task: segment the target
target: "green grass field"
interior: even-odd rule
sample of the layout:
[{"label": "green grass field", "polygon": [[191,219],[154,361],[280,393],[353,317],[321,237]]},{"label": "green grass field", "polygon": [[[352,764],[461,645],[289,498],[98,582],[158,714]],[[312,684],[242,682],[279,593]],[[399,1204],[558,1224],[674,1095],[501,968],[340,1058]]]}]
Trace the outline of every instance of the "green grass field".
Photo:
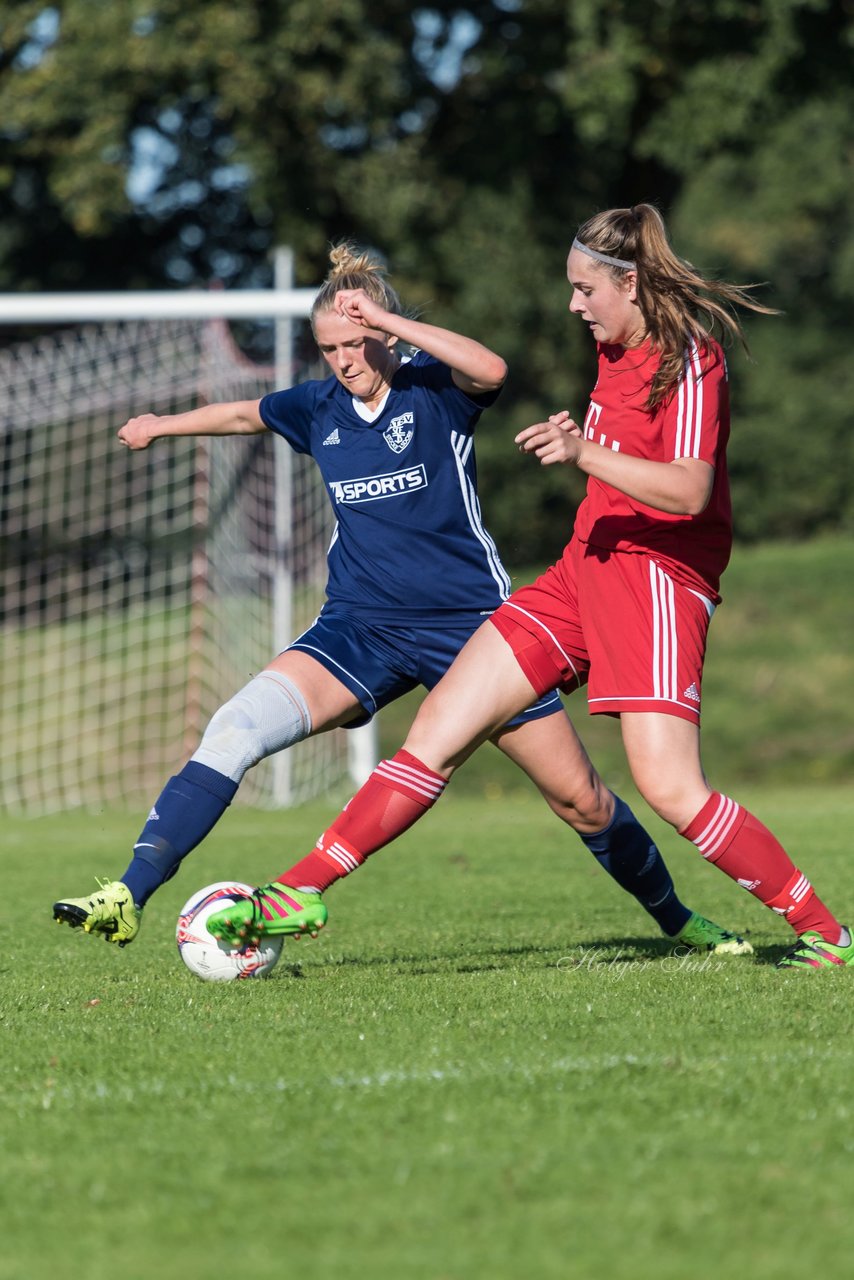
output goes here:
[{"label": "green grass field", "polygon": [[[49,905],[58,894],[83,891],[94,872],[118,873],[140,815],[81,815],[4,823],[5,917],[2,987],[2,1280],[299,1276],[387,1280],[682,1280],[735,1274],[765,1280],[796,1273],[845,1274],[854,1250],[850,1018],[854,973],[784,974],[772,966],[787,941],[786,927],[651,819],[686,901],[751,936],[757,957],[725,961],[673,958],[645,915],[606,878],[580,844],[527,793],[485,799],[452,789],[428,819],[329,895],[331,924],[316,942],[290,943],[269,980],[227,985],[203,984],[183,969],[174,946],[174,918],[190,891],[227,875],[262,881],[308,847],[330,816],[327,804],[278,815],[236,809],[149,906],[140,939],[124,953],[51,922]],[[842,916],[854,916],[849,853],[854,801],[842,788],[740,787],[739,797],[773,825]]]}]

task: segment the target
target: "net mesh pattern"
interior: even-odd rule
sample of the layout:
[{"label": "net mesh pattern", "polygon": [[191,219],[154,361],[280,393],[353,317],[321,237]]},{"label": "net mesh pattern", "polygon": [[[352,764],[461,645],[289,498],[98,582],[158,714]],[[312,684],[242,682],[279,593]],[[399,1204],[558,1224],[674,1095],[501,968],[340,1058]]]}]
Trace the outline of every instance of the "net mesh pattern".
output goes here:
[{"label": "net mesh pattern", "polygon": [[[149,801],[194,749],[211,714],[310,622],[322,605],[326,551],[334,519],[312,460],[288,454],[289,492],[282,492],[283,442],[271,436],[158,440],[145,451],[129,451],[115,438],[118,427],[132,415],[180,412],[214,400],[254,399],[273,388],[272,371],[250,364],[236,348],[225,325],[191,320],[135,321],[83,327],[0,352],[0,575],[0,808],[34,815],[77,806],[121,805]],[[249,772],[237,801],[270,807],[318,795],[342,782],[347,769],[345,735],[340,730],[305,743]]]}]

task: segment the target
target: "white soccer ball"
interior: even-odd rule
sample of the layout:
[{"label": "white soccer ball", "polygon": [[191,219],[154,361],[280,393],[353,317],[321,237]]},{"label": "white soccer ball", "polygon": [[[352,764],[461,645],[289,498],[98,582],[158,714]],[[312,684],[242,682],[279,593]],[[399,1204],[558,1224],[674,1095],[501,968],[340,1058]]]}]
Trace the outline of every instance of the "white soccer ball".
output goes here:
[{"label": "white soccer ball", "polygon": [[179,953],[186,966],[198,977],[207,981],[229,981],[265,977],[275,965],[281,952],[284,940],[281,936],[263,939],[259,945],[235,949],[213,937],[208,931],[206,922],[210,915],[227,907],[235,898],[252,894],[252,887],[236,881],[223,881],[208,886],[194,893],[181,910],[177,923],[176,938]]}]

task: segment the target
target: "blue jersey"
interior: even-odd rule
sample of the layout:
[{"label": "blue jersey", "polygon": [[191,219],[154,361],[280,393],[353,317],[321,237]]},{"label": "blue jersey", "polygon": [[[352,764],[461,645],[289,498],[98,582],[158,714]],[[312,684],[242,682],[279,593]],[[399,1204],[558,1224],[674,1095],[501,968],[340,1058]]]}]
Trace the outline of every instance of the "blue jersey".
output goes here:
[{"label": "blue jersey", "polygon": [[491,613],[509,593],[510,583],[491,537],[483,524],[477,495],[473,432],[482,411],[495,400],[497,392],[474,399],[455,386],[448,366],[419,351],[396,371],[386,400],[377,414],[371,416],[334,376],[263,396],[259,410],[266,426],[283,437],[295,451],[311,455],[319,466],[337,521],[328,555],[328,601],[376,621],[450,620],[474,612]]}]

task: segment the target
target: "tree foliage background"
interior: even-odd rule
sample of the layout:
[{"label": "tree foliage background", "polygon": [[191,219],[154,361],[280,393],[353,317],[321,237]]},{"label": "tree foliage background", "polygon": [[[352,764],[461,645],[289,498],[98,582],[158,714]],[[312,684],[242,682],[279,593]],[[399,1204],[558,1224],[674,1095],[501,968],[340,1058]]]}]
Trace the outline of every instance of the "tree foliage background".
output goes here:
[{"label": "tree foliage background", "polygon": [[589,338],[566,313],[565,254],[577,225],[596,209],[652,200],[668,218],[676,248],[703,269],[743,282],[767,282],[761,298],[786,314],[747,322],[754,363],[732,352],[735,412],[731,465],[739,537],[752,540],[854,529],[852,402],[854,23],[853,0],[476,0],[421,8],[393,0],[57,0],[0,0],[0,291],[269,284],[273,246],[293,246],[300,285],[321,280],[330,241],[350,236],[383,250],[404,299],[436,323],[449,323],[491,344],[511,362],[511,379],[498,408],[485,417],[478,447],[487,520],[512,564],[552,559],[562,545],[580,489],[578,477],[522,461],[511,445],[515,429],[560,406],[583,414],[594,360]]}]

